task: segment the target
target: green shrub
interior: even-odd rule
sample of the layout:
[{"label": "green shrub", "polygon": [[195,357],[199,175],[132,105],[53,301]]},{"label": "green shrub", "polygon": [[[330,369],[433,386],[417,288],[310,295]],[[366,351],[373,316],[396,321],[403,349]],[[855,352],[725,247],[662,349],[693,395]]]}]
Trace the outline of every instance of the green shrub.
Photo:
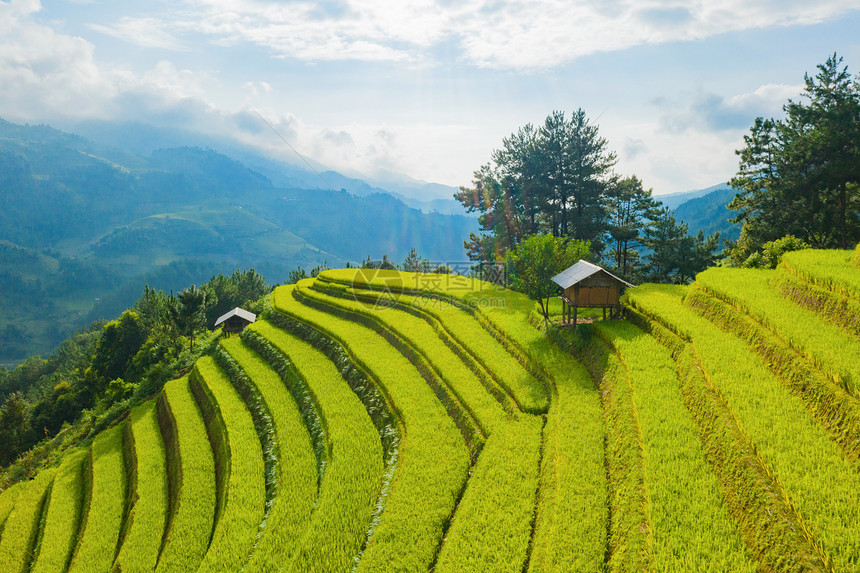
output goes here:
[{"label": "green shrub", "polygon": [[773,269],[777,267],[786,253],[810,248],[810,245],[804,241],[792,235],[788,235],[779,239],[767,242],[762,247],[762,251],[752,253],[744,262],[742,266],[745,268],[758,268]]}]

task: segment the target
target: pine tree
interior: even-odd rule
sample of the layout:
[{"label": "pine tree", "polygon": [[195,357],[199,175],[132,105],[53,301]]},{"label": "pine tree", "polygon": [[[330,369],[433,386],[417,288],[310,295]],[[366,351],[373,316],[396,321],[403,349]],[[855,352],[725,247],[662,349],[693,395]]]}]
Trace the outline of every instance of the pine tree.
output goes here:
[{"label": "pine tree", "polygon": [[177,295],[178,307],[177,320],[181,332],[188,335],[190,340],[190,349],[193,353],[194,334],[199,330],[205,327],[206,314],[205,316],[207,290],[203,289],[198,289],[195,284],[183,290]]},{"label": "pine tree", "polygon": [[618,181],[610,187],[607,196],[607,208],[609,215],[609,225],[608,232],[614,244],[609,256],[613,259],[614,270],[624,277],[630,278],[634,273],[640,254],[635,248],[641,245],[640,232],[644,226],[646,219],[655,215],[657,211],[657,202],[653,199],[651,189],[645,190],[640,180],[635,175]]},{"label": "pine tree", "polygon": [[647,224],[642,243],[652,251],[648,256],[643,271],[643,279],[652,282],[669,282],[683,284],[693,279],[695,275],[713,264],[715,259],[713,251],[717,249],[719,242],[718,232],[706,238],[701,231],[695,237],[688,235],[687,223],[676,221],[674,214],[668,207],[662,207]]},{"label": "pine tree", "polygon": [[614,180],[611,171],[616,161],[615,153],[609,151],[607,141],[598,135],[598,127],[590,122],[581,108],[567,118],[562,111],[553,111],[539,128],[527,123],[502,141],[502,148],[492,151],[492,161],[480,167],[473,175],[472,187],[462,187],[454,196],[470,212],[477,212],[481,233],[472,235],[465,243],[470,259],[480,264],[491,264],[503,260],[505,253],[516,247],[525,237],[539,232],[590,241],[594,252],[600,252],[607,227],[605,203],[608,191]]},{"label": "pine tree", "polygon": [[757,118],[745,140],[745,147],[737,152],[740,157],[738,174],[729,183],[740,191],[729,207],[739,212],[735,221],[743,223],[742,236],[732,250],[733,262],[744,261],[751,253],[760,251],[763,244],[791,234],[817,247],[848,247],[860,239],[860,108],[860,86],[850,75],[841,58],[834,54],[818,67],[815,77],[804,75],[805,89],[801,101],[788,101],[783,107],[786,117],[781,120]]}]

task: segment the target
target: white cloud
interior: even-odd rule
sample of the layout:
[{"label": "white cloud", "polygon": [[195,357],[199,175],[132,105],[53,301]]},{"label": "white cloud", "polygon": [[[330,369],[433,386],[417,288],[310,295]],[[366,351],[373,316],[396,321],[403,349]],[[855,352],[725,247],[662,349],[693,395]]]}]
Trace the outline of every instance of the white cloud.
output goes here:
[{"label": "white cloud", "polygon": [[516,2],[511,0],[486,25],[477,17],[467,19],[460,30],[467,59],[481,65],[504,68],[552,67],[584,55],[619,50],[641,45],[700,39],[728,32],[788,25],[817,23],[860,7],[860,1],[825,0],[813,3],[759,2],[744,0],[704,0],[700,2],[621,0],[607,4],[599,0]]},{"label": "white cloud", "polygon": [[726,102],[727,107],[747,111],[756,115],[769,116],[776,116],[788,99],[796,100],[806,87],[801,84],[794,85],[780,84],[767,84],[761,86],[753,92],[734,96]]},{"label": "white cloud", "polygon": [[804,85],[766,84],[749,93],[738,94],[727,99],[716,93],[700,91],[690,94],[682,94],[674,99],[662,98],[652,102],[661,112],[660,122],[662,129],[672,133],[680,133],[690,130],[703,132],[716,131],[735,131],[748,128],[756,117],[778,117],[782,115],[782,107],[789,98],[797,99],[804,89]]},{"label": "white cloud", "polygon": [[315,61],[345,60],[414,62],[422,59],[420,51],[433,45],[445,35],[449,25],[450,13],[435,10],[433,1],[403,2],[373,1],[328,3],[306,2],[275,3],[253,1],[193,0],[173,14],[173,24],[177,30],[202,33],[211,36],[216,43],[227,46],[249,43],[270,48],[276,57]]},{"label": "white cloud", "polygon": [[[242,131],[234,130],[234,135],[244,143],[257,147],[274,157],[294,161],[296,152],[350,176],[383,177],[391,173],[406,174],[419,180],[444,182],[453,185],[469,184],[471,174],[478,166],[473,158],[477,156],[488,156],[492,147],[498,143],[481,130],[471,126],[454,124],[446,125],[435,125],[423,123],[405,124],[362,124],[354,123],[333,127],[323,127],[309,124],[293,116],[288,116],[284,122],[272,111],[259,111],[273,125],[276,135],[256,115],[257,111],[248,109],[248,124]],[[254,125],[266,127],[263,131],[253,132]],[[229,115],[232,125],[237,125],[234,115]],[[452,153],[452,144],[456,140],[456,153]]]},{"label": "white cloud", "polygon": [[8,4],[0,1],[0,116],[19,121],[49,121],[56,118],[73,119],[140,120],[151,114],[178,116],[192,108],[206,109],[212,106],[204,95],[213,87],[212,79],[206,74],[178,68],[168,60],[160,61],[151,69],[139,75],[126,69],[99,66],[95,58],[95,46],[83,38],[59,33],[34,17],[42,8],[38,1],[11,0]]},{"label": "white cloud", "polygon": [[140,78],[138,88],[157,93],[169,94],[170,99],[177,100],[189,98],[198,98],[202,100],[206,98],[207,89],[204,85],[209,78],[207,74],[184,69],[179,69],[171,62],[167,60],[162,60],[152,69],[144,73]]},{"label": "white cloud", "polygon": [[728,180],[738,171],[738,158],[734,151],[743,147],[743,137],[756,117],[781,117],[783,104],[790,98],[797,99],[803,90],[803,85],[765,84],[752,91],[727,97],[715,93],[700,91],[678,94],[672,99],[665,98],[653,101],[659,113],[658,121],[646,123],[630,123],[606,126],[609,141],[623,141],[618,170],[624,174],[635,173],[643,177],[646,186],[652,187],[657,194],[704,188]]},{"label": "white cloud", "polygon": [[88,27],[93,30],[142,47],[155,48],[177,51],[185,51],[189,49],[186,45],[164,29],[165,23],[161,20],[150,17],[124,17],[115,24],[111,26],[100,24],[89,24]]},{"label": "white cloud", "polygon": [[[735,28],[815,22],[855,5],[826,0],[811,5],[804,3],[749,6],[727,2],[720,7],[707,0],[693,7],[654,0],[647,2],[628,0],[578,2],[510,0],[463,3],[423,0],[419,3],[345,0],[338,2],[298,2],[287,4],[248,0],[194,0],[157,16],[129,17],[100,30],[127,39],[137,29],[145,38],[136,44],[164,48],[191,44],[189,36],[202,33],[221,45],[251,43],[268,47],[274,56],[304,60],[388,60],[413,64],[431,60],[436,47],[446,42],[459,48],[458,56],[474,65],[514,68],[548,67],[584,54],[641,44],[701,37]],[[37,0],[0,1],[0,115],[10,120],[49,121],[55,118],[90,118],[137,121],[232,137],[283,158],[295,158],[292,150],[257,116],[257,109],[296,150],[336,169],[354,174],[405,173],[422,180],[468,185],[471,174],[520,120],[514,112],[489,122],[450,114],[437,125],[419,119],[371,120],[330,120],[324,113],[309,123],[285,111],[284,101],[301,110],[302,99],[289,93],[289,84],[275,83],[282,92],[250,75],[234,81],[240,95],[232,101],[222,93],[232,89],[217,69],[207,74],[166,59],[149,64],[143,73],[98,63],[92,42],[56,31],[39,18],[41,6]],[[621,153],[620,172],[638,174],[659,193],[707,186],[731,176],[737,166],[733,151],[756,115],[778,115],[787,97],[796,97],[802,87],[768,83],[744,94],[721,95],[703,91],[677,95],[659,108],[662,120],[643,125],[601,123],[602,131]],[[418,110],[413,117],[431,117]]]},{"label": "white cloud", "polygon": [[114,87],[103,77],[93,59],[94,46],[82,38],[57,33],[50,27],[38,23],[31,17],[42,8],[38,0],[13,0],[7,3],[0,1],[0,95],[3,109],[13,110],[12,116],[27,119],[40,119],[54,112],[62,111],[65,116],[98,116],[102,105],[115,94]]},{"label": "white cloud", "polygon": [[[432,61],[432,49],[446,43],[458,46],[459,58],[476,66],[514,69],[551,68],[587,54],[621,50],[641,45],[701,39],[733,31],[819,23],[860,8],[860,0],[821,0],[815,3],[796,1],[703,0],[695,3],[672,0],[475,0],[457,3],[446,0],[344,0],[324,3],[305,1],[285,3],[262,0],[189,0],[184,6],[164,15],[163,23],[144,18],[146,29],[161,31],[168,38],[190,32],[203,33],[220,45],[253,44],[269,48],[275,57],[312,61],[356,60],[418,63]],[[111,27],[119,33],[124,23]],[[125,18],[127,27],[134,20]]]},{"label": "white cloud", "polygon": [[622,158],[631,159],[631,160],[648,151],[648,147],[644,140],[640,138],[633,138],[627,135],[624,139],[622,147]]},{"label": "white cloud", "polygon": [[646,188],[653,188],[656,195],[704,188],[726,181],[736,173],[739,161],[734,151],[743,145],[741,130],[704,133],[699,132],[669,133],[656,123],[631,124],[608,126],[604,133],[610,141],[623,141],[622,133],[647,145],[648,152],[632,155],[622,154],[616,169],[623,175],[635,174],[641,177]]}]

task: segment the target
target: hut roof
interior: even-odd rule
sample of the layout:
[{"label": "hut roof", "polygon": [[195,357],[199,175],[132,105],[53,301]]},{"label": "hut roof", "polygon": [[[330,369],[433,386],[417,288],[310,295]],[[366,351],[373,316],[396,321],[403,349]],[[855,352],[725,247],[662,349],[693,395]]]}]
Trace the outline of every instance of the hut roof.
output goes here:
[{"label": "hut roof", "polygon": [[255,314],[245,310],[237,307],[221,316],[215,323],[215,328],[223,322],[234,316],[238,316],[243,319],[250,323],[255,322],[256,318]]},{"label": "hut roof", "polygon": [[553,277],[551,280],[557,284],[564,290],[575,284],[593,275],[602,273],[621,283],[626,286],[631,287],[635,286],[612,274],[601,267],[588,262],[584,260],[580,260],[572,266]]}]

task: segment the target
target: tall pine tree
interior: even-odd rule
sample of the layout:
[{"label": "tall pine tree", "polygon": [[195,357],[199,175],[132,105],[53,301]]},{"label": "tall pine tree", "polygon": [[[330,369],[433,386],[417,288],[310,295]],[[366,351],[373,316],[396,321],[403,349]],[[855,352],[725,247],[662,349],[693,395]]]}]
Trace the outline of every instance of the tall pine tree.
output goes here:
[{"label": "tall pine tree", "polygon": [[482,234],[472,235],[465,245],[471,260],[488,263],[498,262],[525,237],[538,233],[547,233],[559,237],[590,241],[595,254],[600,251],[608,224],[606,206],[607,194],[615,179],[611,171],[616,161],[616,155],[609,150],[607,141],[599,136],[598,127],[590,122],[581,108],[568,117],[561,111],[553,111],[538,129],[529,123],[504,139],[501,148],[493,151],[492,161],[474,172],[472,187],[462,187],[455,197],[471,212],[478,212]]},{"label": "tall pine tree", "polygon": [[607,198],[607,207],[609,218],[608,232],[611,238],[612,246],[609,256],[613,263],[615,271],[625,278],[631,278],[639,260],[639,247],[642,243],[641,233],[646,220],[657,216],[658,202],[653,198],[651,189],[645,190],[640,179],[634,175],[620,180],[610,187]]},{"label": "tall pine tree", "polygon": [[847,248],[860,240],[860,86],[850,75],[841,58],[834,54],[817,67],[818,73],[813,77],[805,75],[805,88],[800,101],[789,100],[783,107],[785,118],[780,120],[757,118],[745,139],[745,147],[737,152],[740,158],[738,173],[729,183],[739,191],[728,207],[739,212],[734,221],[743,223],[741,238],[731,250],[732,261],[739,263],[762,248],[763,244],[791,234],[814,246],[825,248]]}]

